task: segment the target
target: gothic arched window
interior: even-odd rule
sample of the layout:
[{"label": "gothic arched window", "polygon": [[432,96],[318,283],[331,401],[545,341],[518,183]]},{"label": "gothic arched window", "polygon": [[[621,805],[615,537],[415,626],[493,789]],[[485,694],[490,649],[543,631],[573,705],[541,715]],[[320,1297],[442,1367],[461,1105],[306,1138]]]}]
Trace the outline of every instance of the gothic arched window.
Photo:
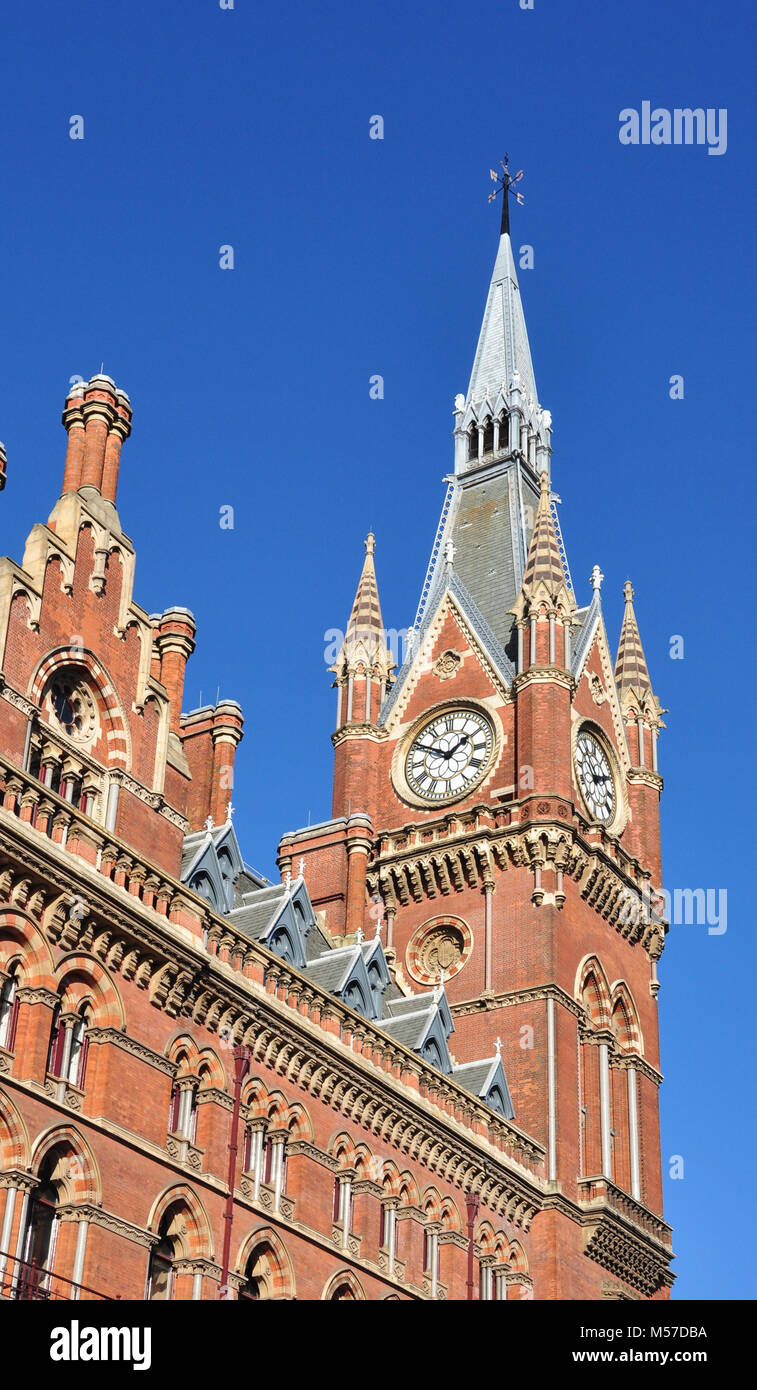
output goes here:
[{"label": "gothic arched window", "polygon": [[35,1299],[44,1296],[53,1266],[57,1228],[58,1187],[54,1180],[54,1173],[60,1154],[55,1151],[46,1156],[40,1168],[38,1185],[31,1196],[23,1247],[23,1263],[20,1276],[21,1280],[17,1294],[19,1298]]},{"label": "gothic arched window", "polygon": [[509,417],[507,412],[503,411],[499,417],[499,438],[498,447],[500,450],[509,448]]},{"label": "gothic arched window", "polygon": [[470,426],[468,433],[468,459],[471,460],[478,458],[478,428],[475,423]]},{"label": "gothic arched window", "polygon": [[11,965],[0,990],[0,1047],[12,1052],[14,1047],[19,1003],[17,993],[21,977],[20,963],[14,961]]},{"label": "gothic arched window", "polygon": [[158,1242],[151,1251],[148,1275],[148,1299],[152,1301],[165,1301],[170,1299],[173,1279],[174,1242],[168,1232],[168,1226],[173,1213],[168,1213],[161,1222]]}]

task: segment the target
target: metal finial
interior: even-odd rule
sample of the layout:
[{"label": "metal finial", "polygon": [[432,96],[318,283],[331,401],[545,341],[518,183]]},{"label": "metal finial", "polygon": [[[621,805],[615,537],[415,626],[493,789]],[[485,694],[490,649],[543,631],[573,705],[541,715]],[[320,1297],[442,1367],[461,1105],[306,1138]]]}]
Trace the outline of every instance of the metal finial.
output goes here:
[{"label": "metal finial", "polygon": [[499,1059],[501,1056],[503,1044],[501,1038],[498,1036],[495,1041],[496,1054]]},{"label": "metal finial", "polygon": [[300,857],[298,867],[299,878],[304,878],[304,863],[305,865],[304,857]]},{"label": "metal finial", "polygon": [[[510,234],[509,209],[509,200],[511,188],[523,178],[524,170],[520,170],[514,175],[510,174],[508,157],[506,153],[504,161],[500,161],[500,166],[503,171],[501,175],[494,170],[490,168],[490,177],[498,185],[496,190],[489,195],[488,201],[494,201],[501,188],[503,196],[503,200],[500,235]],[[512,196],[519,205],[523,205],[524,201],[523,195],[519,192],[514,192]]]},{"label": "metal finial", "polygon": [[594,590],[597,591],[601,589],[601,585],[604,578],[599,566],[595,564],[590,577],[590,581]]},{"label": "metal finial", "polygon": [[210,815],[209,814],[204,824],[206,828],[210,833],[215,827],[213,817]]}]

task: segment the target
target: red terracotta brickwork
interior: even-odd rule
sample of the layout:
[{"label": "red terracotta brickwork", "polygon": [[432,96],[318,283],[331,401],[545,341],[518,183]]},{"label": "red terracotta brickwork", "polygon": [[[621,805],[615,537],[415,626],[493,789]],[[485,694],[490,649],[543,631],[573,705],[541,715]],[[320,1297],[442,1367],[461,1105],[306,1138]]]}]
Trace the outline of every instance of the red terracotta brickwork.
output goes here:
[{"label": "red terracotta brickwork", "polygon": [[[174,607],[151,616],[133,600],[135,556],[115,508],[122,444],[132,428],[129,399],[102,375],[70,392],[63,416],[68,435],[63,491],[47,524],[34,527],[21,564],[0,560],[0,1282],[3,1292],[136,1298],[464,1299],[472,1241],[476,1298],[668,1298],[671,1233],[662,1218],[656,965],[665,926],[640,914],[637,903],[660,883],[659,779],[653,742],[659,723],[628,595],[622,652],[614,675],[601,618],[579,671],[564,668],[581,624],[563,580],[544,482],[523,587],[514,611],[519,669],[506,681],[451,589],[442,598],[394,704],[379,723],[379,704],[391,685],[370,538],[349,630],[335,667],[338,698],[332,822],[285,835],[278,848],[282,877],[303,874],[319,924],[337,946],[380,930],[396,993],[409,997],[443,984],[455,1025],[448,1044],[456,1064],[502,1055],[515,1112],[510,1121],[391,1036],[233,926],[180,881],[184,836],[228,821],[243,714],[234,700],[182,714],[183,678],[197,636],[190,611]],[[404,772],[409,744],[432,714],[456,708],[480,712],[492,725],[492,753],[477,782],[457,800],[435,804],[411,793]],[[590,730],[608,759],[617,802],[606,824],[592,815],[578,781],[574,749],[579,730]],[[223,1261],[235,1067],[243,1064],[230,1262]],[[466,1198],[480,1201],[471,1229]],[[440,930],[438,955],[424,949]]]}]

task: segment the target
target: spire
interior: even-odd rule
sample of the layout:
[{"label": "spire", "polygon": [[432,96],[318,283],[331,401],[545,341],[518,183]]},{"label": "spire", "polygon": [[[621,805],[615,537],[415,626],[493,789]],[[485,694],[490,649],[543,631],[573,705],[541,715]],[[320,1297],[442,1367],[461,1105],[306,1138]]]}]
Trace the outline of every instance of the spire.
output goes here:
[{"label": "spire", "polygon": [[[344,640],[334,666],[330,668],[336,673],[336,686],[348,685],[348,702],[345,710],[340,697],[340,713],[338,724],[357,720],[369,722],[377,715],[381,700],[392,681],[393,659],[386,645],[374,563],[375,537],[371,531],[365,541],[365,557]],[[377,682],[380,687],[377,699],[366,689],[366,700],[361,695],[356,708],[353,697],[354,677],[362,678],[361,683],[367,688]]]},{"label": "spire", "polygon": [[[522,176],[522,170],[512,177],[505,158],[502,177],[490,171],[499,188],[490,195],[490,202],[502,189],[502,211],[499,246],[492,275],[465,403],[465,409],[476,408],[476,418],[481,422],[487,414],[498,414],[500,405],[513,405],[535,427],[540,414],[529,344],[510,234],[509,204],[511,195],[521,204],[523,200],[521,193],[511,194],[511,188]],[[510,447],[520,448],[520,438],[510,438]],[[509,398],[513,387],[517,394],[513,403]]]},{"label": "spire", "polygon": [[564,572],[550,505],[550,485],[546,473],[542,473],[540,481],[540,496],[523,579],[523,592],[532,596],[538,584],[544,584],[555,595],[566,586]]},{"label": "spire", "polygon": [[658,770],[657,757],[657,745],[659,730],[665,727],[662,715],[666,712],[653,692],[633,605],[634,590],[629,579],[624,586],[625,608],[615,668],[615,679],[624,719],[631,761],[634,767],[649,768],[656,774]]},{"label": "spire", "polygon": [[445,586],[457,579],[467,600],[511,663],[514,658],[512,611],[520,592],[539,495],[539,475],[550,473],[551,416],[539,406],[509,227],[509,198],[523,199],[510,187],[519,181],[520,172],[512,177],[504,163],[502,177],[491,171],[503,203],[501,232],[467,393],[456,396],[454,410],[455,463],[421,597],[420,614],[429,611]]},{"label": "spire", "polygon": [[[550,486],[547,473],[540,475],[540,496],[521,588],[512,610],[518,630],[518,651],[517,668],[520,673],[529,666],[542,665],[569,667],[570,632],[575,620],[576,600],[567,582],[552,512]],[[527,628],[528,632],[527,656],[524,639]]]},{"label": "spire", "polygon": [[632,690],[640,696],[651,692],[651,682],[642,645],[633,605],[634,590],[629,579],[624,586],[625,608],[615,669],[615,679],[621,697],[628,691]]}]

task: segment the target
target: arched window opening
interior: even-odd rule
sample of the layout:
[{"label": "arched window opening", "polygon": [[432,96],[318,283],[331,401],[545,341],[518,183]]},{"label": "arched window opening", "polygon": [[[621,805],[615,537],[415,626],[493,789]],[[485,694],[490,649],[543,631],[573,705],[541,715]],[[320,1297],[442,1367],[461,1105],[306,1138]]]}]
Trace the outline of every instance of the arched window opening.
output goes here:
[{"label": "arched window opening", "polygon": [[499,417],[499,427],[498,450],[506,450],[509,446],[509,416],[504,410]]},{"label": "arched window opening", "polygon": [[437,1229],[426,1229],[424,1239],[424,1267],[431,1284],[432,1295],[436,1295],[439,1273],[439,1233]]},{"label": "arched window opening", "polygon": [[48,1053],[47,1070],[49,1074],[80,1089],[84,1088],[89,1046],[88,1031],[91,1021],[91,1005],[87,1002],[83,1003],[75,1015],[63,1016],[61,1001],[54,1008]]},{"label": "arched window opening", "polygon": [[161,1222],[158,1242],[151,1251],[148,1275],[148,1299],[152,1301],[166,1301],[171,1298],[173,1279],[173,1263],[175,1256],[174,1240],[168,1232],[173,1213],[167,1213]]},{"label": "arched window opening", "polygon": [[88,1030],[91,1020],[91,1012],[88,1005],[84,1004],[80,1009],[78,1014],[70,1029],[70,1044],[68,1062],[65,1072],[65,1079],[80,1090],[84,1088],[89,1047]]},{"label": "arched window opening", "polygon": [[211,878],[207,873],[203,871],[196,875],[192,880],[190,884],[191,889],[206,900],[214,908],[218,908],[217,894]]},{"label": "arched window opening", "polygon": [[197,1084],[174,1082],[172,1089],[169,1116],[169,1132],[193,1142],[195,1137],[197,1120]]},{"label": "arched window opening", "polygon": [[20,962],[13,962],[0,988],[0,1047],[12,1052],[14,1048],[18,1014],[19,1002],[17,993],[21,978]]},{"label": "arched window opening", "polygon": [[278,1263],[270,1246],[266,1243],[257,1247],[250,1256],[245,1269],[245,1282],[239,1292],[239,1300],[270,1300],[275,1298],[277,1293],[277,1281]]},{"label": "arched window opening", "polygon": [[468,431],[468,459],[473,460],[478,458],[478,427],[474,422],[470,427]]},{"label": "arched window opening", "polygon": [[595,976],[591,973],[586,979],[583,986],[581,995],[582,1001],[592,1023],[598,1026],[602,1023],[602,1003],[599,988]]},{"label": "arched window opening", "polygon": [[356,1301],[355,1293],[349,1284],[345,1282],[337,1285],[330,1296],[330,1301]]},{"label": "arched window opening", "polygon": [[485,455],[493,452],[494,446],[494,425],[491,418],[488,416],[484,422],[483,433],[483,452]]},{"label": "arched window opening", "polygon": [[56,1004],[53,1011],[46,1069],[48,1073],[56,1077],[60,1077],[62,1073],[62,1063],[64,1050],[66,1030],[61,1019],[61,1005],[59,1000]]},{"label": "arched window opening", "polygon": [[34,1299],[46,1296],[53,1267],[58,1224],[57,1213],[59,1198],[58,1185],[55,1179],[55,1171],[60,1155],[56,1150],[45,1157],[40,1168],[38,1185],[31,1194],[24,1240],[22,1262],[16,1296],[21,1299]]},{"label": "arched window opening", "polygon": [[366,1013],[366,1003],[362,989],[356,982],[352,982],[347,988],[344,993],[344,1001],[347,1006],[357,1012],[364,1014]]}]

